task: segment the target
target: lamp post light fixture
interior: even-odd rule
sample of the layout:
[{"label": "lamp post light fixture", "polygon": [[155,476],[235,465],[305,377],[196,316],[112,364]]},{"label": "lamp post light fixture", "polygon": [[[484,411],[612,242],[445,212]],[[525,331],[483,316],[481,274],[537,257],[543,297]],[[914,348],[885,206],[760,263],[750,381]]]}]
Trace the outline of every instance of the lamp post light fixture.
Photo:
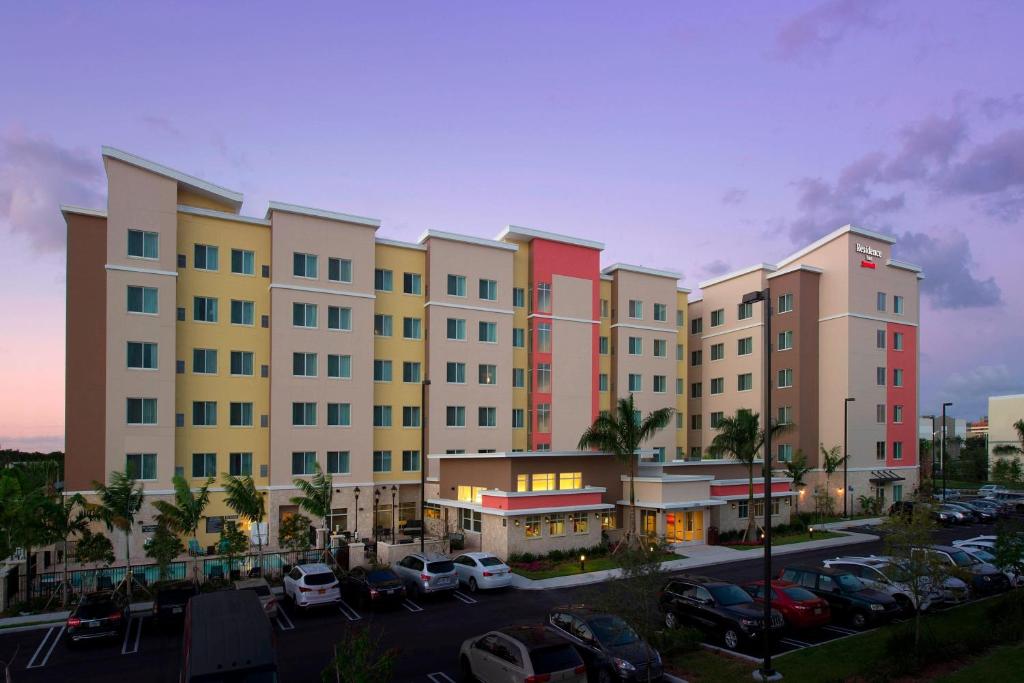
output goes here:
[{"label": "lamp post light fixture", "polygon": [[424,379],[421,384],[420,446],[420,482],[421,486],[420,493],[420,548],[421,552],[425,552],[425,537],[426,533],[425,510],[425,496],[427,449],[427,400],[428,388],[432,382],[428,379]]},{"label": "lamp post light fixture", "polygon": [[844,493],[843,500],[844,518],[849,516],[848,510],[849,506],[848,501],[850,496],[845,494],[849,491],[848,480],[848,408],[850,403],[855,401],[856,399],[852,397],[848,397],[844,399],[844,418],[843,441],[843,478],[844,482],[843,489]]},{"label": "lamp post light fixture", "polygon": [[943,484],[942,497],[943,502],[945,502],[946,496],[947,486],[945,462],[946,444],[946,408],[954,404],[951,402],[944,402],[942,405],[942,420],[941,429],[942,433],[941,440],[941,456],[942,484]]},{"label": "lamp post light fixture", "polygon": [[579,558],[580,562],[580,566],[581,572],[585,572],[585,564],[586,556],[582,553]]},{"label": "lamp post light fixture", "polygon": [[358,503],[360,491],[360,487],[356,486],[353,491],[355,500],[355,520],[353,534],[354,538],[358,539],[358,520],[359,508]]},{"label": "lamp post light fixture", "polygon": [[392,519],[391,540],[393,544],[395,542],[396,522],[396,497],[398,490],[397,485],[392,485],[391,489],[392,503]]}]

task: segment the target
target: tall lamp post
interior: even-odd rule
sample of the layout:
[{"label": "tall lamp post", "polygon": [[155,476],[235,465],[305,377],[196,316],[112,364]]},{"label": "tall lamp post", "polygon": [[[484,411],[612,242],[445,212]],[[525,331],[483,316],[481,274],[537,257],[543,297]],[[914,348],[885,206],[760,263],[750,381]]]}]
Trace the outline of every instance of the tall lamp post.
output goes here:
[{"label": "tall lamp post", "polygon": [[943,502],[945,502],[947,486],[945,462],[946,446],[946,408],[954,404],[951,402],[945,402],[942,404],[941,447],[941,459],[942,481],[943,486],[942,497]]},{"label": "tall lamp post", "polygon": [[848,477],[848,407],[850,402],[854,402],[856,399],[852,397],[848,397],[844,399],[844,421],[843,444],[843,466],[844,490],[843,494],[844,510],[844,517],[848,517],[848,501],[850,497],[849,492]]},{"label": "tall lamp post", "polygon": [[[770,287],[765,289],[745,294],[742,298],[742,304],[752,304],[759,301],[763,303],[765,376],[763,380],[764,388],[764,442],[763,446],[764,504],[765,525],[764,534],[763,556],[764,584],[767,589],[771,587],[772,573],[771,548],[772,537],[771,510],[771,460],[772,456],[771,433],[771,367],[771,310]],[[760,681],[781,681],[782,675],[772,669],[771,639],[768,635],[771,622],[771,600],[765,600],[763,614],[763,660],[761,668],[753,673],[753,679]]]},{"label": "tall lamp post", "polygon": [[420,509],[420,540],[421,552],[425,552],[425,536],[426,532],[425,511],[425,495],[426,473],[427,451],[427,396],[428,388],[432,382],[428,379],[424,379],[421,383],[421,411],[420,420],[421,424],[420,475],[421,490]]},{"label": "tall lamp post", "polygon": [[359,510],[358,501],[360,492],[360,488],[358,486],[354,488],[353,492],[355,500],[355,520],[354,524],[353,537],[358,541],[358,520]]}]

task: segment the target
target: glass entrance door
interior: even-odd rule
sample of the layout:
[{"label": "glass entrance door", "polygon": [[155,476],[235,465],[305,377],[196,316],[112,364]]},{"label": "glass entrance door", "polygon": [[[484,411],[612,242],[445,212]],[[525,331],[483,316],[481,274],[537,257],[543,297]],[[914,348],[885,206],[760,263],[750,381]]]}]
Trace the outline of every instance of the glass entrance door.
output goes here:
[{"label": "glass entrance door", "polygon": [[666,526],[666,540],[670,543],[681,542],[683,539],[683,530],[682,526],[679,522],[679,513],[669,512],[665,514]]},{"label": "glass entrance door", "polygon": [[703,540],[703,510],[693,510],[684,512],[684,523],[683,538],[687,541],[699,541]]}]

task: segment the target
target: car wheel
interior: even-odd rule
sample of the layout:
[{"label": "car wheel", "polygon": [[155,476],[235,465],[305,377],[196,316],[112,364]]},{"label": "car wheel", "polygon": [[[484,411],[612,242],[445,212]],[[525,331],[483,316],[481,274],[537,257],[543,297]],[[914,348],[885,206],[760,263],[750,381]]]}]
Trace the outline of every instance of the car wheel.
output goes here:
[{"label": "car wheel", "polygon": [[478,590],[478,585],[476,580],[474,577],[470,577],[468,584],[468,588],[471,593],[476,593]]},{"label": "car wheel", "polygon": [[461,680],[465,683],[471,683],[477,680],[474,675],[469,661],[467,657],[463,656],[460,661],[460,666]]},{"label": "car wheel", "polygon": [[916,611],[912,602],[908,596],[901,594],[896,594],[894,598],[898,606],[903,613],[908,615],[912,614]]},{"label": "car wheel", "polygon": [[723,634],[723,641],[727,649],[731,650],[735,650],[738,648],[740,640],[738,632],[734,629],[728,627]]},{"label": "car wheel", "polygon": [[852,624],[855,628],[860,629],[864,628],[867,624],[868,620],[866,614],[860,611],[858,611],[853,613],[851,620]]},{"label": "car wheel", "polygon": [[675,629],[679,627],[679,621],[677,615],[672,611],[667,611],[665,615],[664,621],[665,625],[668,629]]}]

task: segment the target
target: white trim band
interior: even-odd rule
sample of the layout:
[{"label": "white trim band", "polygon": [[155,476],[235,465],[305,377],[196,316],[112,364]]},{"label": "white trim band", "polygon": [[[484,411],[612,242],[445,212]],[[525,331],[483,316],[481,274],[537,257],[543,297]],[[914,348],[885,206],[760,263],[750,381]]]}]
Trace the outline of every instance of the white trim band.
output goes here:
[{"label": "white trim band", "polygon": [[242,193],[228,189],[179,171],[110,146],[101,146],[101,152],[102,156],[111,158],[173,180],[200,194],[228,203],[236,210],[240,209],[243,202],[243,197]]},{"label": "white trim band", "polygon": [[271,283],[268,288],[272,290],[275,289],[280,289],[305,292],[310,293],[316,293],[345,296],[358,298],[375,299],[376,295],[365,293],[323,288],[302,286],[283,283]]},{"label": "white trim band", "polygon": [[700,336],[702,340],[721,336],[735,332],[739,332],[761,327],[763,327],[763,323],[759,322],[725,330]]},{"label": "white trim band", "polygon": [[176,206],[178,212],[193,215],[213,218],[256,225],[265,226],[269,227],[272,223],[268,220],[262,219],[198,207],[180,204]]},{"label": "white trim band", "polygon": [[465,304],[450,303],[438,301],[428,301],[423,304],[424,308],[432,306],[437,306],[456,309],[492,313],[504,315],[513,315],[514,311],[510,309],[504,309],[476,306]]},{"label": "white trim band", "polygon": [[887,323],[901,324],[914,327],[918,327],[918,323],[903,320],[886,318],[850,312],[845,312],[824,317],[818,319],[818,323],[845,317],[849,317]]},{"label": "white trim band", "polygon": [[273,211],[302,215],[377,228],[381,225],[381,221],[377,219],[342,213],[335,212],[281,202],[271,201],[268,205],[266,216],[268,220]]},{"label": "white trim band", "polygon": [[418,240],[421,244],[432,238],[458,242],[479,246],[495,248],[513,252],[518,251],[518,245],[494,241],[489,239],[437,230],[429,229],[422,234]]},{"label": "white trim band", "polygon": [[618,328],[633,329],[658,332],[663,332],[671,334],[678,334],[677,328],[671,327],[660,327],[640,325],[625,323],[617,323],[611,325],[610,328],[613,329]]},{"label": "white trim band", "polygon": [[138,267],[116,264],[105,264],[105,269],[109,271],[120,271],[127,272],[148,274],[166,276],[178,277],[178,273],[175,271],[168,271]]},{"label": "white trim band", "polygon": [[541,319],[583,323],[592,324],[600,324],[600,320],[595,320],[562,316],[558,316],[547,314],[536,313],[527,315],[528,319],[537,318]]}]

